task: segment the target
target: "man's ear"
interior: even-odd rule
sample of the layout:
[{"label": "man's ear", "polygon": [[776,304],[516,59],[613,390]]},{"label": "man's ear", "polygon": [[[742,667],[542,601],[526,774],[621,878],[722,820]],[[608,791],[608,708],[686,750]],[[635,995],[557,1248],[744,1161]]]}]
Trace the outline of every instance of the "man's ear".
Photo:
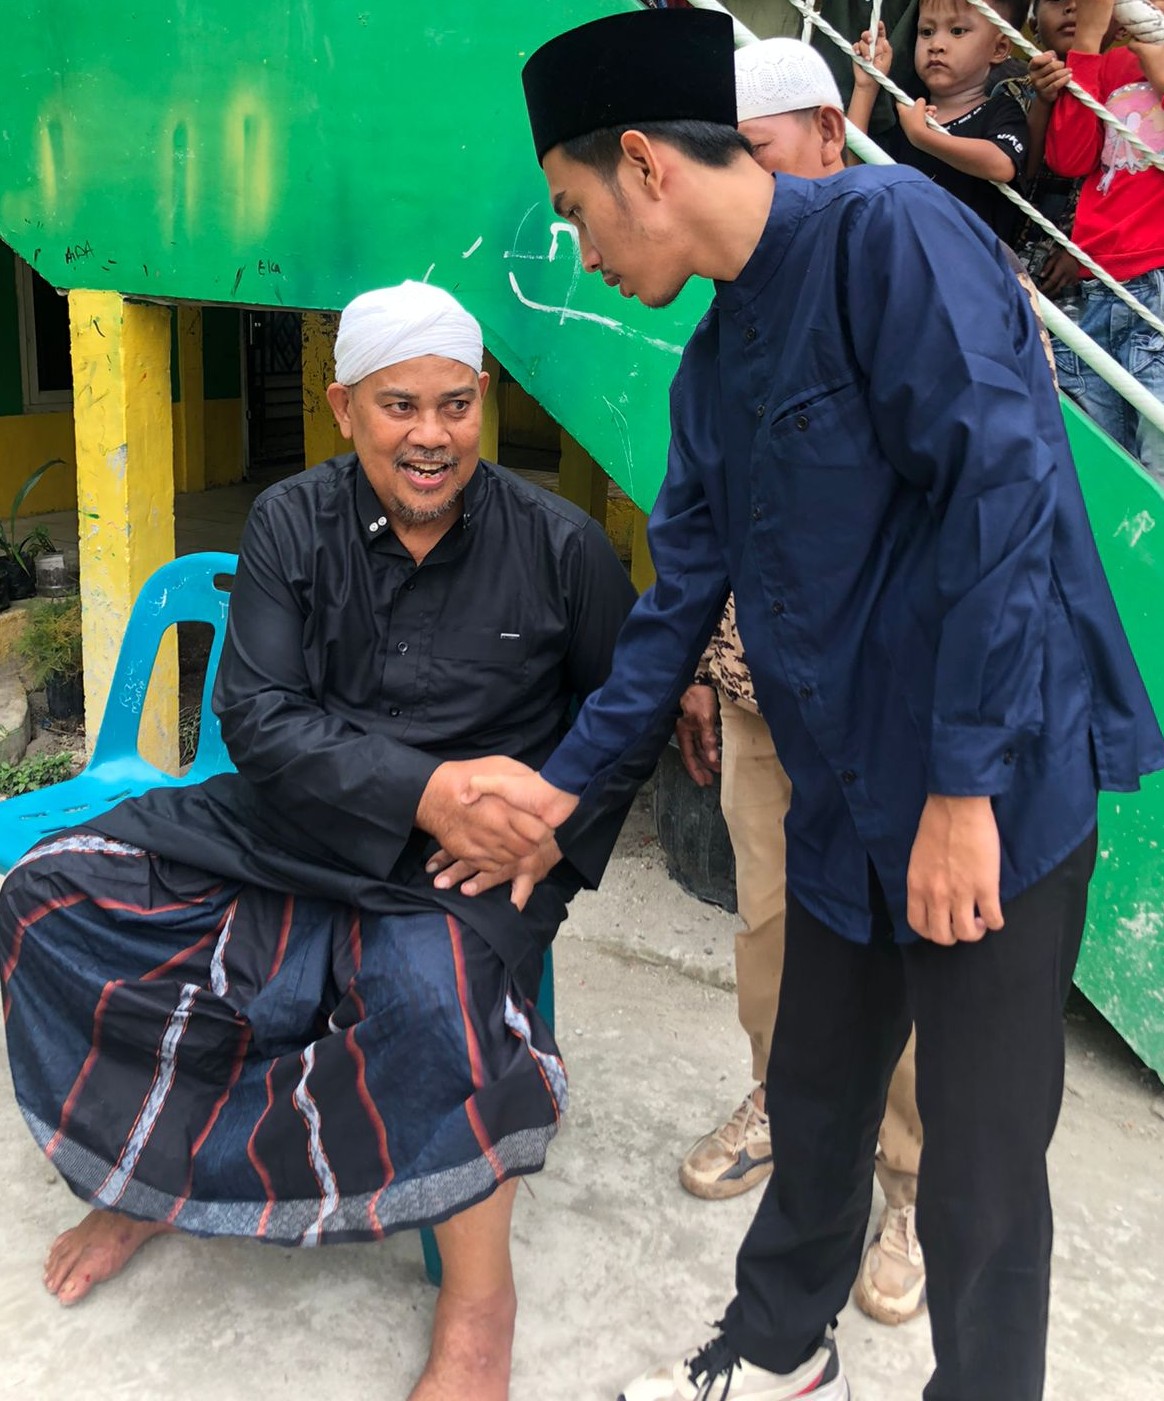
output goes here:
[{"label": "man's ear", "polygon": [[630,163],[631,169],[628,177],[632,185],[641,188],[654,200],[660,197],[664,171],[661,164],[661,147],[641,132],[633,129],[623,133],[620,142],[624,158]]},{"label": "man's ear", "polygon": [[351,389],[347,386],[334,381],[327,389],[327,398],[338,426],[343,437],[350,440],[353,436],[350,415]]}]

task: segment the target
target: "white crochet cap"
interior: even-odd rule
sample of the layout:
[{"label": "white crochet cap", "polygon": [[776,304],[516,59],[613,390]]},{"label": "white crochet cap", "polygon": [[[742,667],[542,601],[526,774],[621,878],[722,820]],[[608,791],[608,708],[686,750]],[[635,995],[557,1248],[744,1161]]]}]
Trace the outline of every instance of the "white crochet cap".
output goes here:
[{"label": "white crochet cap", "polygon": [[845,109],[836,83],[823,57],[809,45],[792,38],[771,38],[737,48],[735,58],[738,121],[827,106]]},{"label": "white crochet cap", "polygon": [[450,293],[434,285],[407,280],[401,284],[364,293],[349,303],[342,313],[335,345],[336,381],[351,386],[380,369],[426,355],[441,356],[463,363],[479,374],[484,359],[481,326]]}]

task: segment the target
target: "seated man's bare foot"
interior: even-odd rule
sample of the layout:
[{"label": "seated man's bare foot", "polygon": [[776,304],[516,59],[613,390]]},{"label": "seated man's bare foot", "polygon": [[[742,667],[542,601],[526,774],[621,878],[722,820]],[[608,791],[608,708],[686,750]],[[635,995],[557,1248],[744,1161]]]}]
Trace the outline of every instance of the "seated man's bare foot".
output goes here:
[{"label": "seated man's bare foot", "polygon": [[450,1298],[443,1289],[437,1301],[430,1355],[424,1372],[410,1396],[409,1401],[464,1401],[471,1396],[474,1401],[507,1401],[517,1298],[511,1290],[491,1301],[467,1301]]},{"label": "seated man's bare foot", "polygon": [[139,1221],[120,1213],[94,1209],[76,1226],[58,1236],[49,1251],[44,1270],[44,1285],[65,1307],[74,1304],[84,1297],[94,1286],[118,1273],[145,1242],[155,1235],[172,1232],[174,1228],[163,1223]]}]

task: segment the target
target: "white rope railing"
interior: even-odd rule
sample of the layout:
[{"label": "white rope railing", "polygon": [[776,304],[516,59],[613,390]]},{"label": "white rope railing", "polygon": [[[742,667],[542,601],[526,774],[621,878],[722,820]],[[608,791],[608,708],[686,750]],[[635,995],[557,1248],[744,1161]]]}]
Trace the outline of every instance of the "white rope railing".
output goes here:
[{"label": "white rope railing", "polygon": [[[1164,432],[1164,406],[1112,357],[1083,332],[1048,298],[1038,293],[1040,312],[1047,327],[1153,425]],[[810,21],[898,99],[912,104],[912,99],[859,54],[853,54],[847,39],[813,10]],[[1155,315],[1084,253],[1079,259],[1154,328],[1164,331],[1164,326]],[[847,143],[866,164],[894,164],[893,160],[866,134],[846,120]],[[1038,211],[1006,186],[998,186],[1031,216],[1037,224],[1076,256],[1083,253]],[[732,20],[735,42],[738,47],[759,41],[758,37],[717,0],[689,0],[693,7],[712,9],[728,14]],[[798,0],[788,1],[804,15],[809,7]]]},{"label": "white rope railing", "polygon": [[[1119,299],[1156,331],[1164,336],[1164,322],[1021,195],[1009,186],[1000,182],[991,182],[1038,227],[1073,256]],[[864,56],[855,52],[849,40],[820,14],[812,12],[813,26],[818,29],[899,102],[912,107],[914,99],[892,80],[882,73]],[[755,35],[732,16],[737,45],[759,41]],[[690,0],[693,7],[711,9],[731,14],[718,0]],[[809,14],[809,7],[804,0],[787,0],[800,14]],[[927,126],[937,131],[943,131],[941,124],[927,117]],[[851,138],[856,128],[847,122],[850,146],[857,149]]]}]

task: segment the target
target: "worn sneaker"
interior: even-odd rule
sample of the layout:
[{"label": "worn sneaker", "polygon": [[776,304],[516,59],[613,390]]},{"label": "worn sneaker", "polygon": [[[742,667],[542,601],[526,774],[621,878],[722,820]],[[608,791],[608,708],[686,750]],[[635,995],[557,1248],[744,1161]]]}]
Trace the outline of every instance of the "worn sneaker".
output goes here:
[{"label": "worn sneaker", "polygon": [[669,1366],[665,1364],[639,1377],[623,1390],[618,1401],[789,1401],[793,1398],[811,1397],[813,1401],[849,1401],[850,1392],[839,1362],[835,1341],[829,1333],[812,1358],[790,1374],[776,1374],[739,1359],[721,1333],[693,1356]]},{"label": "worn sneaker", "polygon": [[916,1207],[911,1205],[901,1208],[885,1207],[876,1233],[865,1254],[853,1293],[854,1300],[862,1311],[877,1321],[891,1325],[903,1323],[919,1315],[926,1308],[924,1259],[916,1231]]},{"label": "worn sneaker", "polygon": [[679,1172],[681,1185],[692,1194],[705,1199],[723,1199],[743,1194],[772,1172],[772,1155],[768,1115],[757,1108],[753,1091],[741,1103],[727,1122],[695,1143],[681,1162]]}]

